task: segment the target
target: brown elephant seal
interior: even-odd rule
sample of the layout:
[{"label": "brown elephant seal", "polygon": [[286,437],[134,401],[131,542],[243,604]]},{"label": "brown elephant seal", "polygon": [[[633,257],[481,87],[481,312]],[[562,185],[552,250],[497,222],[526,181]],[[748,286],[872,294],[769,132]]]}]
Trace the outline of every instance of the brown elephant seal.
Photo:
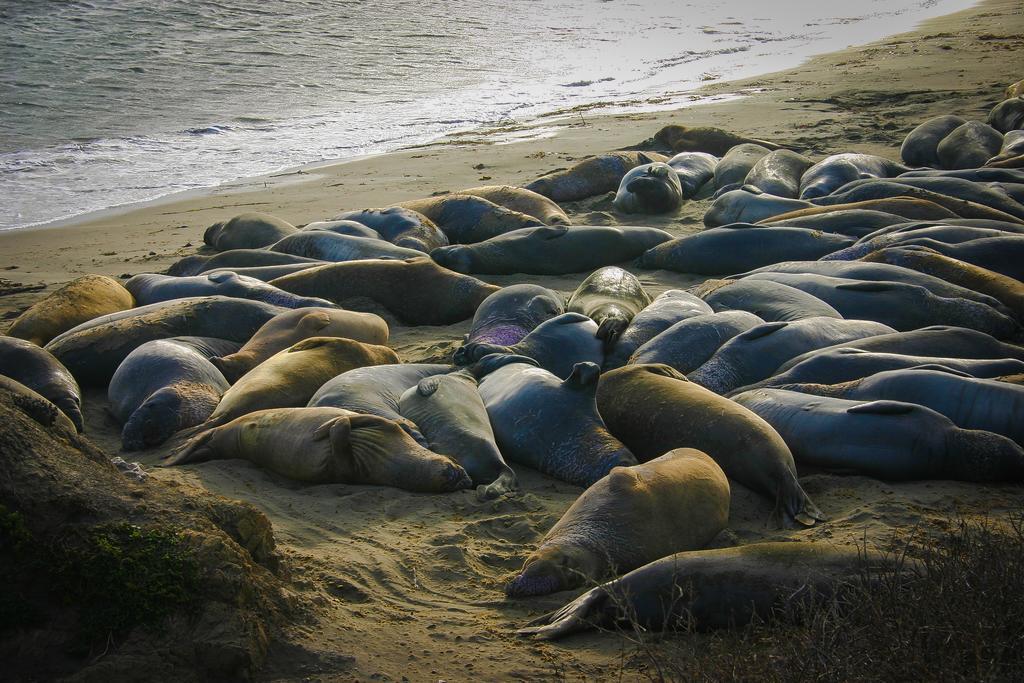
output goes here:
[{"label": "brown elephant seal", "polygon": [[397,353],[385,346],[366,344],[348,339],[329,337],[311,337],[275,354],[242,377],[226,392],[206,423],[207,427],[223,424],[240,416],[262,409],[305,406],[322,385],[345,371],[366,366],[400,363]]},{"label": "brown elephant seal", "polygon": [[902,144],[900,152],[901,157],[906,164],[917,167],[925,166],[936,168],[940,167],[941,163],[937,153],[937,148],[940,142],[954,130],[966,123],[966,119],[953,115],[943,115],[928,120],[914,128],[907,136]]},{"label": "brown elephant seal", "polygon": [[587,592],[560,609],[536,619],[517,633],[542,640],[552,640],[592,628],[611,628],[619,624],[652,630],[695,627],[699,630],[741,627],[755,618],[767,619],[779,610],[793,608],[794,604],[829,599],[845,587],[893,567],[893,560],[873,552],[863,552],[856,547],[843,548],[820,542],[768,542],[738,547],[678,553],[655,561]]},{"label": "brown elephant seal", "polygon": [[977,121],[968,121],[950,132],[937,146],[937,153],[941,167],[948,169],[966,169],[982,167],[992,157],[999,153],[1004,135],[990,125]]},{"label": "brown elephant seal", "polygon": [[526,189],[544,196],[556,202],[576,201],[593,196],[615,191],[626,173],[640,165],[667,161],[667,157],[653,152],[620,151],[588,158],[567,168],[551,172],[526,185]]},{"label": "brown elephant seal", "polygon": [[236,352],[220,357],[211,358],[211,362],[221,371],[229,383],[233,383],[250,370],[275,354],[305,339],[312,337],[342,337],[369,344],[383,345],[388,341],[389,331],[387,323],[377,315],[330,308],[305,308],[290,311],[273,317],[257,330],[251,338]]},{"label": "brown elephant seal", "polygon": [[436,224],[445,235],[450,244],[472,244],[518,229],[542,225],[542,222],[532,216],[510,209],[478,196],[455,194],[448,194],[440,196],[403,202],[397,206],[415,211],[426,216]]},{"label": "brown elephant seal", "polygon": [[891,179],[870,179],[854,181],[828,196],[815,199],[814,204],[821,206],[840,205],[896,197],[907,197],[921,199],[944,207],[962,218],[1000,221],[1019,224],[1024,222],[1024,208],[1005,193],[994,191],[964,179],[954,178],[895,178]]},{"label": "brown elephant seal", "polygon": [[216,223],[207,228],[203,236],[204,242],[218,251],[224,251],[238,249],[259,249],[275,243],[298,230],[294,225],[269,214],[255,212],[238,215],[226,221]]},{"label": "brown elephant seal", "polygon": [[401,261],[369,260],[332,264],[309,269],[272,280],[271,284],[284,290],[307,296],[319,296],[352,308],[352,299],[369,299],[383,307],[406,323],[416,325],[447,325],[469,318],[486,298],[500,288],[468,276],[455,273],[438,265],[426,256]]},{"label": "brown elephant seal", "polygon": [[34,420],[44,427],[51,428],[66,438],[72,438],[78,430],[67,415],[53,403],[40,394],[21,383],[4,375],[0,375],[0,391],[7,392],[14,403]]},{"label": "brown elephant seal", "polygon": [[502,457],[495,440],[486,409],[478,391],[478,380],[468,371],[463,370],[424,378],[416,385],[403,393],[398,402],[400,414],[415,424],[433,451],[447,454],[467,471],[482,499],[491,499],[518,488],[518,478]]},{"label": "brown elephant seal", "polygon": [[166,274],[176,276],[189,276],[215,270],[226,270],[235,271],[240,268],[247,268],[271,266],[303,264],[311,265],[324,264],[319,260],[265,250],[266,249],[237,249],[220,252],[211,256],[199,255],[184,257],[175,263],[168,269]]},{"label": "brown elephant seal", "polygon": [[430,250],[449,244],[448,239],[438,226],[426,216],[410,209],[399,207],[392,207],[343,212],[331,219],[337,221],[353,221],[373,230],[380,238],[399,246],[418,250],[428,254]]},{"label": "brown elephant seal", "polygon": [[489,185],[459,190],[456,194],[480,197],[511,210],[533,217],[547,225],[569,225],[571,221],[565,212],[553,201],[545,196],[527,189],[508,185]]},{"label": "brown elephant seal", "polygon": [[667,149],[676,154],[683,152],[703,152],[721,157],[737,145],[746,144],[756,144],[771,150],[780,149],[780,146],[774,143],[735,134],[717,127],[699,126],[693,127],[671,124],[660,129],[650,141],[659,149]]},{"label": "brown elephant seal", "polygon": [[132,296],[117,280],[101,275],[86,275],[66,284],[32,306],[17,317],[7,332],[9,336],[24,339],[42,347],[61,333],[97,317],[129,309],[136,305]]},{"label": "brown elephant seal", "polygon": [[731,488],[723,471],[709,456],[696,449],[680,448],[645,463],[627,467],[617,467],[589,488],[575,501],[527,559],[520,573],[505,586],[506,596],[517,597],[548,594],[599,581],[609,576],[626,572],[673,553],[703,548],[728,524]]},{"label": "brown elephant seal", "polygon": [[828,214],[836,212],[855,210],[868,210],[889,213],[903,217],[909,220],[940,220],[948,218],[959,219],[959,214],[932,201],[907,197],[882,198],[825,206],[816,205],[805,208],[792,210],[758,221],[760,223],[783,224],[792,219]]},{"label": "brown elephant seal", "polygon": [[795,521],[808,526],[825,518],[799,484],[792,455],[782,437],[766,422],[745,408],[690,381],[682,374],[666,365],[629,365],[603,374],[597,393],[598,409],[612,433],[622,440],[641,461],[648,461],[674,448],[695,448],[707,454],[719,464],[727,476],[776,502],[770,522],[777,527]]},{"label": "brown elephant seal", "polygon": [[588,316],[599,325],[597,336],[605,343],[606,351],[610,350],[635,316],[653,301],[637,278],[629,272],[614,266],[608,266],[595,271],[580,284],[568,300],[566,310]]},{"label": "brown elephant seal", "polygon": [[759,144],[745,143],[736,145],[727,151],[716,166],[713,177],[713,184],[716,191],[725,191],[741,187],[750,171],[759,161],[771,152],[769,148]]},{"label": "brown elephant seal", "polygon": [[1019,96],[1006,99],[995,106],[991,109],[987,119],[987,124],[999,132],[1005,134],[1011,131],[1024,128],[1024,97]]},{"label": "brown elephant seal", "polygon": [[805,156],[786,149],[779,149],[771,152],[760,159],[756,162],[744,180],[744,184],[753,186],[765,193],[786,198],[804,198],[801,193],[802,178],[806,171],[815,163]]},{"label": "brown elephant seal", "polygon": [[208,337],[243,343],[247,341],[257,329],[273,317],[287,309],[261,302],[218,296],[171,300],[103,316],[73,328],[53,339],[46,347],[81,383],[105,385],[118,367],[131,351],[149,341],[182,336]]},{"label": "brown elephant seal", "polygon": [[472,484],[465,470],[445,456],[431,452],[415,442],[394,422],[377,416],[361,415],[337,408],[278,408],[254,412],[199,434],[188,441],[165,462],[165,467],[221,459],[243,459],[287,478],[310,484],[346,483],[391,486],[417,492],[447,492],[467,488]]},{"label": "brown elephant seal", "polygon": [[27,387],[55,405],[70,419],[78,432],[84,431],[84,424],[81,408],[81,391],[74,377],[51,353],[29,341],[7,336],[0,336],[0,374]]}]

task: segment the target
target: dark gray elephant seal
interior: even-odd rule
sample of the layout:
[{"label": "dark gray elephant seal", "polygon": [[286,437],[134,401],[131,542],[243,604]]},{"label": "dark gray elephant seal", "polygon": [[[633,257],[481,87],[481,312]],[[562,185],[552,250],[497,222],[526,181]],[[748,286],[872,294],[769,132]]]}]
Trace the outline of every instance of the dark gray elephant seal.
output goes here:
[{"label": "dark gray elephant seal", "polygon": [[780,149],[771,152],[758,160],[747,174],[743,184],[753,186],[765,193],[776,196],[790,198],[795,198],[801,195],[801,178],[813,163],[809,158],[790,150]]},{"label": "dark gray elephant seal", "polygon": [[852,261],[861,258],[877,250],[898,246],[905,242],[911,242],[918,239],[932,239],[949,244],[956,244],[977,239],[993,237],[1003,237],[1013,234],[997,230],[960,226],[943,225],[923,227],[915,230],[895,231],[869,238],[863,238],[854,245],[829,254],[822,260]]},{"label": "dark gray elephant seal", "polygon": [[567,304],[567,311],[585,314],[599,325],[598,337],[604,341],[606,350],[612,348],[619,337],[628,326],[634,316],[651,303],[651,299],[638,279],[629,272],[614,266],[609,266],[595,271],[582,282],[570,297]]},{"label": "dark gray elephant seal", "polygon": [[949,244],[932,239],[922,238],[900,243],[904,247],[924,247],[949,257],[993,271],[1020,281],[1024,281],[1024,235],[1010,235],[1012,236],[983,238],[955,244]]},{"label": "dark gray elephant seal", "polygon": [[[1003,143],[998,154],[994,156],[986,162],[986,166],[994,166],[1015,160],[1020,161],[1021,157],[1024,157],[1024,130],[1011,130],[1004,135]],[[1006,168],[1007,169],[998,168],[979,169],[979,171],[991,171],[1020,172],[1020,169]],[[1024,164],[1017,163],[1019,166]]]},{"label": "dark gray elephant seal", "polygon": [[714,189],[713,181],[715,169],[720,160],[717,156],[703,152],[682,152],[672,157],[667,163],[675,172],[680,182],[682,193],[682,198],[686,200],[698,198]]},{"label": "dark gray elephant seal", "polygon": [[638,166],[631,170],[622,178],[613,202],[616,209],[626,213],[661,214],[677,211],[683,203],[682,187],[676,172],[668,164],[660,162]]},{"label": "dark gray elephant seal", "polygon": [[754,223],[775,217],[790,214],[797,211],[816,208],[815,204],[804,200],[784,198],[766,194],[749,185],[741,188],[726,191],[718,195],[704,216],[704,225],[709,228],[719,227],[735,223]]},{"label": "dark gray elephant seal", "polygon": [[[561,294],[540,285],[528,284],[517,284],[505,287],[487,297],[476,310],[466,342],[505,345],[511,345],[520,341],[543,322],[565,312],[565,300]],[[456,351],[456,363],[459,356]]]},{"label": "dark gray elephant seal", "polygon": [[[855,181],[848,185],[849,189],[843,188],[830,195],[813,200],[814,206],[825,207],[835,206],[846,207],[860,203],[887,199],[908,198],[919,199],[944,208],[962,218],[987,219],[1019,223],[1023,221],[1014,215],[968,199],[901,182],[897,179],[880,179],[874,180]],[[1013,206],[1008,201],[1006,206]],[[1014,211],[1020,213],[1015,207]]]},{"label": "dark gray elephant seal", "polygon": [[267,283],[277,278],[304,270],[325,263],[318,261],[313,261],[306,263],[288,264],[239,268],[205,270],[202,275],[221,275],[233,273],[241,277],[252,278]]},{"label": "dark gray elephant seal", "polygon": [[901,157],[906,164],[913,167],[927,166],[937,168],[942,165],[938,156],[937,149],[940,142],[954,130],[966,123],[966,119],[953,115],[944,115],[930,119],[919,125],[908,134],[903,143],[900,151]]},{"label": "dark gray elephant seal", "polygon": [[755,314],[740,310],[732,310],[692,317],[676,323],[638,348],[629,359],[629,364],[664,364],[684,374],[695,370],[708,360],[722,345],[734,336],[766,322]]},{"label": "dark gray elephant seal", "polygon": [[70,419],[78,432],[84,431],[84,422],[81,410],[81,391],[72,373],[50,352],[28,341],[8,336],[0,336],[0,375],[7,377],[27,387],[55,405]]},{"label": "dark gray elephant seal", "polygon": [[747,278],[770,280],[794,287],[825,301],[846,318],[879,322],[898,331],[907,331],[935,325],[951,325],[975,329],[999,338],[1009,338],[1019,333],[1021,327],[1014,320],[986,304],[967,299],[940,297],[933,294],[926,288],[906,283],[881,281],[865,281],[809,274],[777,273],[757,273]]},{"label": "dark gray elephant seal", "polygon": [[1001,133],[1007,133],[1014,130],[1024,129],[1024,97],[1019,96],[1006,99],[994,106],[990,111],[987,120],[987,124]]},{"label": "dark gray elephant seal", "polygon": [[337,234],[376,239],[383,239],[377,231],[363,224],[353,220],[331,220],[329,221],[318,221],[307,224],[301,227],[299,231],[319,231],[332,232]]},{"label": "dark gray elephant seal", "polygon": [[779,385],[780,389],[849,400],[866,401],[882,400],[909,403],[926,407],[945,416],[961,429],[980,430],[1002,435],[1013,440],[1019,445],[1024,445],[1024,422],[1019,418],[1024,412],[1024,387],[989,379],[980,379],[940,365],[931,364],[905,369],[885,371],[863,378],[836,384],[808,383]]},{"label": "dark gray elephant seal", "polygon": [[629,365],[609,372],[601,378],[597,397],[598,407],[612,432],[628,446],[641,461],[648,461],[674,448],[696,448],[713,458],[730,478],[775,502],[770,522],[778,527],[794,521],[809,527],[824,517],[800,486],[792,456],[784,441],[768,424],[746,409],[691,382],[678,372],[665,365]]},{"label": "dark gray elephant seal", "polygon": [[438,226],[451,244],[469,244],[478,242],[518,229],[541,225],[541,222],[532,216],[510,209],[478,196],[451,194],[403,202],[397,206],[413,210],[426,216]]},{"label": "dark gray elephant seal", "polygon": [[516,274],[558,275],[586,271],[635,258],[651,247],[671,239],[671,234],[656,228],[617,226],[544,226],[518,230],[474,244],[443,247],[431,252],[431,257],[442,266],[461,273]]},{"label": "dark gray elephant seal", "polygon": [[715,168],[713,179],[714,187],[718,192],[742,186],[750,171],[758,161],[769,154],[771,150],[763,145],[751,143],[743,143],[728,149]]},{"label": "dark gray elephant seal", "polygon": [[177,276],[191,276],[214,270],[257,267],[295,264],[322,265],[323,261],[286,254],[269,251],[265,249],[236,249],[221,252],[212,256],[194,255],[179,260],[168,269],[167,274]]},{"label": "dark gray elephant seal", "polygon": [[205,296],[221,296],[258,301],[287,308],[317,307],[336,308],[332,302],[314,297],[301,297],[279,289],[263,281],[228,271],[183,277],[147,273],[136,275],[126,281],[125,286],[140,306],[178,299]]},{"label": "dark gray elephant seal", "polygon": [[694,290],[715,312],[731,310],[742,310],[751,312],[767,322],[790,321],[813,317],[825,317],[842,318],[839,312],[820,299],[790,286],[767,280],[742,279],[738,280],[707,280]]},{"label": "dark gray elephant seal", "polygon": [[560,378],[568,377],[576,363],[587,362],[601,365],[605,358],[603,342],[597,338],[598,325],[587,316],[577,313],[564,313],[542,323],[519,342],[510,346],[487,343],[469,342],[456,352],[455,363],[462,365],[475,363],[492,354],[500,354],[524,356],[534,360],[538,366]]},{"label": "dark gray elephant seal", "polygon": [[0,393],[6,394],[17,407],[42,426],[51,429],[68,439],[76,437],[77,429],[68,416],[53,403],[35,391],[22,384],[4,375],[0,375]]},{"label": "dark gray elephant seal", "polygon": [[941,167],[949,169],[980,168],[992,157],[999,153],[1003,140],[1002,134],[993,127],[979,121],[968,121],[952,131],[937,145],[937,153]]},{"label": "dark gray elephant seal", "polygon": [[709,275],[731,274],[787,260],[813,260],[853,245],[854,239],[845,235],[833,234],[802,228],[757,226],[745,223],[736,223],[706,230],[662,243],[646,251],[637,261],[638,267],[664,269],[679,272]]},{"label": "dark gray elephant seal", "polygon": [[381,238],[398,246],[413,249],[427,253],[431,250],[448,244],[448,239],[436,224],[424,215],[410,209],[398,207],[367,209],[344,212],[332,218],[336,221],[353,221],[373,230]]},{"label": "dark gray elephant seal", "polygon": [[362,414],[377,415],[397,422],[421,444],[426,445],[426,440],[415,423],[400,415],[399,400],[402,394],[425,378],[448,372],[453,368],[440,364],[409,364],[378,365],[358,368],[344,372],[326,382],[313,394],[307,405],[311,407],[330,407],[341,408]]},{"label": "dark gray elephant seal", "polygon": [[[1018,220],[1024,218],[1024,209],[1016,199],[1010,196],[1002,187],[996,189],[991,183],[987,184],[971,179],[952,176],[899,176],[887,179],[888,183],[918,188],[957,199],[964,200],[1007,214]],[[838,199],[853,196],[852,190],[863,187],[878,187],[876,180],[856,180],[840,188],[834,193]],[[1007,183],[1006,187],[1014,186],[1018,183]],[[971,169],[978,173],[982,169]],[[990,169],[996,172],[1000,169]]]},{"label": "dark gray elephant seal", "polygon": [[556,202],[575,201],[616,190],[625,174],[639,165],[668,161],[663,155],[651,152],[621,151],[588,158],[566,169],[562,169],[549,173],[526,185],[525,188],[542,195]]},{"label": "dark gray elephant seal", "polygon": [[760,416],[781,434],[799,462],[826,469],[860,473],[887,480],[952,479],[966,481],[1020,481],[1024,476],[1024,450],[1010,439],[990,432],[959,429],[947,418],[932,410],[918,405],[893,401],[854,401],[810,395],[779,389],[758,389],[733,396],[733,400]]},{"label": "dark gray elephant seal", "polygon": [[464,469],[446,456],[429,451],[415,442],[395,422],[375,416],[355,414],[344,410],[329,408],[278,408],[255,412],[201,433],[187,442],[165,462],[166,466],[196,463],[217,459],[243,459],[287,478],[309,484],[345,483],[390,486],[418,492],[448,492],[470,487],[471,482]]},{"label": "dark gray elephant seal", "polygon": [[447,454],[466,470],[483,499],[491,499],[518,488],[518,481],[514,472],[507,464],[499,451],[486,409],[478,391],[478,381],[467,370],[427,377],[401,395],[398,404],[401,415],[416,424],[431,450]]},{"label": "dark gray elephant seal", "polygon": [[366,259],[385,258],[398,260],[422,256],[422,252],[398,246],[384,240],[346,235],[320,230],[297,232],[268,247],[270,251],[290,254],[330,262],[339,262]]},{"label": "dark gray elephant seal", "polygon": [[605,368],[609,369],[625,365],[634,352],[641,346],[679,321],[698,316],[713,313],[712,309],[700,298],[684,290],[673,289],[666,291],[659,295],[647,306],[634,317],[627,328],[618,339],[605,361]]},{"label": "dark gray elephant seal", "polygon": [[688,379],[718,394],[725,394],[736,388],[760,381],[772,375],[778,368],[791,359],[812,350],[859,339],[894,332],[893,328],[880,323],[864,320],[846,320],[827,317],[816,317],[794,321],[765,323],[739,334],[722,345],[708,361],[687,375]]},{"label": "dark gray elephant seal", "polygon": [[738,547],[678,553],[656,560],[617,579],[592,589],[560,609],[540,617],[518,631],[520,635],[543,640],[553,640],[592,628],[638,627],[651,631],[676,628],[705,630],[741,627],[757,617],[766,621],[781,610],[793,609],[795,600],[801,604],[830,599],[845,587],[890,568],[894,561],[874,553],[864,553],[856,547],[843,548],[820,542],[769,542]]},{"label": "dark gray elephant seal", "polygon": [[101,317],[72,329],[56,337],[46,347],[80,382],[105,385],[118,367],[131,351],[149,341],[181,336],[210,337],[243,343],[261,326],[276,315],[289,309],[255,301],[216,296],[181,299],[149,305]]},{"label": "dark gray elephant seal", "polygon": [[225,251],[239,249],[257,249],[268,246],[297,231],[296,227],[289,223],[269,214],[254,212],[237,215],[226,221],[213,224],[204,233],[204,242],[218,251]]},{"label": "dark gray elephant seal", "polygon": [[131,352],[113,375],[107,393],[110,410],[123,425],[122,448],[128,452],[160,445],[177,431],[203,423],[212,413],[230,384],[211,362],[210,358],[235,352],[239,347],[238,343],[192,336],[147,342]]},{"label": "dark gray elephant seal", "polygon": [[565,513],[526,560],[520,573],[505,586],[508,597],[540,595],[566,590],[633,569],[676,552],[703,548],[728,524],[731,491],[727,478],[715,461],[698,449],[676,449],[643,464],[616,468],[585,491]]},{"label": "dark gray elephant seal", "polygon": [[844,153],[830,156],[808,168],[799,181],[798,198],[808,200],[828,195],[848,183],[864,178],[889,178],[911,170],[908,167],[885,158],[873,155],[849,153]]},{"label": "dark gray elephant seal", "polygon": [[477,196],[514,211],[533,217],[547,225],[568,225],[571,221],[565,212],[553,201],[547,197],[527,189],[508,185],[489,185],[459,190],[457,194]]},{"label": "dark gray elephant seal", "polygon": [[583,487],[591,486],[615,467],[634,465],[637,461],[627,448],[609,432],[598,411],[595,398],[600,369],[595,363],[579,363],[563,381],[551,373],[535,366],[530,358],[491,354],[471,368],[475,376],[481,377],[479,390],[502,454],[510,461],[521,463],[566,482]]},{"label": "dark gray elephant seal", "polygon": [[770,227],[796,227],[817,230],[822,232],[843,234],[855,238],[861,238],[881,228],[903,223],[907,221],[905,217],[880,211],[851,209],[778,221],[771,219],[762,221],[758,224]]}]

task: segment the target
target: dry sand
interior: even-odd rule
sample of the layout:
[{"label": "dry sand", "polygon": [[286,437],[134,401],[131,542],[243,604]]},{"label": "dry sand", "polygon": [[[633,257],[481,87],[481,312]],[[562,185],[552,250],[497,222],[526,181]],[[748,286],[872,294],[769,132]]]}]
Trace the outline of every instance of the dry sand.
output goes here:
[{"label": "dry sand", "polygon": [[[794,70],[706,88],[700,97],[745,96],[676,111],[608,116],[594,110],[520,127],[462,135],[412,150],[278,176],[248,180],[209,192],[91,217],[72,224],[0,233],[0,276],[39,291],[9,293],[0,298],[0,308],[8,320],[51,288],[85,273],[116,275],[162,270],[202,244],[202,230],[211,223],[250,209],[272,213],[299,225],[347,209],[381,206],[442,191],[489,183],[520,184],[587,155],[638,143],[668,123],[711,125],[779,142],[816,157],[843,151],[871,152],[895,158],[904,134],[927,117],[949,113],[981,119],[1009,84],[1024,76],[1024,11],[1019,0],[989,0],[967,11],[926,22],[917,31],[816,58]],[[421,495],[385,488],[349,486],[301,487],[236,460],[154,472],[159,480],[196,482],[218,493],[252,502],[269,515],[296,588],[315,605],[308,622],[290,629],[288,642],[273,646],[264,676],[268,680],[539,680],[561,672],[569,678],[604,679],[619,670],[619,643],[612,635],[588,634],[554,645],[517,640],[512,630],[537,614],[563,605],[570,593],[516,602],[505,602],[501,586],[581,490],[518,466],[523,493],[490,503],[478,503],[472,493]],[[730,526],[714,543],[720,546],[772,539],[830,540],[839,543],[888,543],[896,530],[938,531],[951,515],[1003,517],[1022,508],[1024,488],[939,482],[891,484],[867,478],[810,473],[800,481],[831,521],[813,529],[774,533],[763,527],[771,508],[766,502],[735,484]],[[403,327],[393,323],[392,345],[407,362],[446,359],[469,328],[469,321],[446,327]],[[119,449],[119,427],[107,413],[103,393],[86,395],[88,435],[112,454]],[[707,202],[695,202],[674,218],[645,221],[680,235],[698,230]],[[576,222],[616,222],[607,197],[566,206]],[[661,271],[640,271],[640,277],[653,293],[699,280]],[[485,277],[499,285],[530,280],[569,293],[584,275],[553,278]],[[156,463],[160,452],[150,452],[138,457],[145,464]]]}]

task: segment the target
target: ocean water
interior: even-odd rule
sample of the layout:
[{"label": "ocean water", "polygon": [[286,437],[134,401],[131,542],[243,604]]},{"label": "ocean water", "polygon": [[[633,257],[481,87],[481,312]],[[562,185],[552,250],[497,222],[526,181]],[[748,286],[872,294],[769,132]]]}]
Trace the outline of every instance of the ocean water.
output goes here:
[{"label": "ocean water", "polygon": [[[969,0],[781,0],[649,1],[633,0],[261,0],[94,0],[0,0],[0,230],[18,228],[305,164],[388,151],[463,130],[506,121],[523,121],[571,106],[611,100],[636,109],[677,106],[684,93],[707,81],[743,77],[793,66],[809,56],[910,29],[921,20],[969,7]],[[649,103],[668,92],[676,97]]]}]

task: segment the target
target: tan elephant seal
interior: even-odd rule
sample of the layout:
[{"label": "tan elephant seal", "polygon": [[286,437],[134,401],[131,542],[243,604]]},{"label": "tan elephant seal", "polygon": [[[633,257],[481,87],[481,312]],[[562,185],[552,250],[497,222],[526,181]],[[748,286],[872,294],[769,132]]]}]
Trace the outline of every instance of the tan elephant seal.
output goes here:
[{"label": "tan elephant seal", "polygon": [[703,548],[726,526],[729,517],[730,489],[727,478],[715,461],[701,451],[686,448],[673,450],[653,460],[629,467],[617,467],[583,493],[548,533],[526,561],[521,571],[506,587],[508,597],[548,594],[595,582],[611,575],[628,571],[672,553]]},{"label": "tan elephant seal", "polygon": [[52,402],[23,384],[4,375],[0,375],[0,390],[10,392],[11,399],[20,409],[24,411],[34,420],[44,427],[52,428],[66,438],[72,438],[76,435],[77,429],[68,416]]},{"label": "tan elephant seal", "polygon": [[682,152],[704,152],[720,157],[726,154],[733,147],[743,144],[756,144],[771,150],[780,149],[780,145],[762,140],[750,138],[732,133],[719,128],[703,126],[691,127],[672,124],[664,127],[657,132],[651,141],[660,148],[670,150],[675,154]]},{"label": "tan elephant seal", "polygon": [[530,215],[511,209],[479,196],[464,194],[446,194],[444,195],[403,202],[396,206],[417,212],[425,216],[437,225],[451,244],[469,244],[479,242],[518,229],[542,225],[541,221]]},{"label": "tan elephant seal", "polygon": [[305,339],[313,337],[340,337],[370,344],[386,344],[389,334],[388,324],[376,314],[322,308],[302,308],[278,315],[268,321],[236,352],[226,356],[212,358],[211,362],[220,370],[229,383],[233,383],[250,370],[275,354]]},{"label": "tan elephant seal", "polygon": [[868,210],[888,213],[903,217],[909,220],[940,220],[950,218],[959,218],[958,214],[947,208],[929,200],[900,197],[873,199],[843,204],[835,204],[827,206],[816,206],[788,211],[757,221],[760,224],[768,223],[783,224],[790,220],[810,216],[815,216],[853,210]]},{"label": "tan elephant seal", "polygon": [[42,346],[64,332],[97,317],[126,310],[136,306],[132,296],[117,280],[101,275],[86,275],[68,283],[22,313],[13,323],[7,332],[9,336],[20,338]]},{"label": "tan elephant seal", "polygon": [[294,225],[269,214],[254,212],[237,215],[226,221],[216,223],[207,228],[203,237],[205,243],[218,251],[225,251],[239,249],[258,249],[269,246],[298,231]]},{"label": "tan elephant seal", "polygon": [[565,212],[552,200],[542,195],[527,189],[508,185],[489,185],[460,190],[456,194],[477,196],[514,211],[531,216],[547,225],[569,225],[571,221]]},{"label": "tan elephant seal", "polygon": [[348,339],[325,337],[313,337],[304,340],[272,356],[240,379],[224,394],[216,409],[210,416],[204,427],[219,425],[251,412],[268,408],[305,406],[320,387],[331,379],[348,370],[367,366],[400,363],[397,353],[385,346],[366,344]]},{"label": "tan elephant seal", "polygon": [[390,486],[419,492],[446,492],[470,487],[471,483],[465,470],[448,458],[423,448],[391,420],[335,408],[309,408],[303,407],[262,410],[238,418],[222,426],[205,431],[189,440],[163,464],[169,466],[223,459],[240,458],[293,480],[311,484],[345,483]]},{"label": "tan elephant seal", "polygon": [[620,151],[588,158],[569,167],[551,172],[526,185],[526,189],[549,198],[556,202],[575,201],[617,190],[622,179],[629,171],[638,166],[668,160],[665,156],[652,152]]}]

